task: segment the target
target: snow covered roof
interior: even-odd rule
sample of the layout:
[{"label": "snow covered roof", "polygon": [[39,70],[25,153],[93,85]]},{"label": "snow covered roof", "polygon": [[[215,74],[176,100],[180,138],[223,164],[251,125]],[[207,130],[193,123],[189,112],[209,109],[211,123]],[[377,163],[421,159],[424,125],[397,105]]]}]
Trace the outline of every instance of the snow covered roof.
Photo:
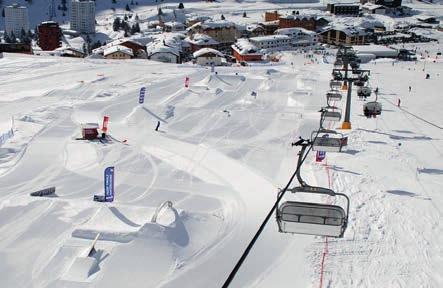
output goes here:
[{"label": "snow covered roof", "polygon": [[278,34],[286,34],[301,33],[307,35],[316,35],[316,32],[299,27],[294,27],[292,28],[284,28],[278,29],[273,33]]},{"label": "snow covered roof", "polygon": [[209,48],[203,48],[193,53],[193,57],[196,58],[200,57],[206,54],[212,54],[220,57],[224,57],[224,54],[217,50]]},{"label": "snow covered roof", "polygon": [[191,36],[192,37],[187,37],[186,40],[188,42],[197,45],[217,45],[220,43],[214,39],[210,36],[206,34],[196,33]]},{"label": "snow covered roof", "polygon": [[343,32],[347,35],[350,36],[359,36],[366,35],[366,33],[363,28],[362,28],[359,26],[350,25],[339,23],[334,23],[334,24],[324,27],[324,29],[322,29],[322,32],[325,32],[331,30],[335,30]]},{"label": "snow covered roof", "polygon": [[204,30],[209,29],[219,29],[236,27],[235,23],[232,22],[227,20],[208,20],[206,21],[197,23],[188,28],[188,30],[194,30],[200,28]]},{"label": "snow covered roof", "polygon": [[281,17],[279,18],[290,19],[297,20],[295,19],[301,20],[306,19],[308,20],[315,19],[315,17],[310,15],[297,15],[290,14],[286,15],[280,16]]},{"label": "snow covered roof", "polygon": [[183,23],[175,21],[172,21],[164,23],[164,25],[172,28],[176,28],[179,27],[184,29],[185,25]]},{"label": "snow covered roof", "polygon": [[249,41],[248,39],[244,38],[239,38],[241,39],[237,39],[236,43],[235,43],[230,47],[233,49],[238,53],[242,55],[250,54],[257,55],[261,55],[258,48]]},{"label": "snow covered roof", "polygon": [[264,30],[263,26],[256,24],[250,24],[246,26],[246,30],[250,32],[251,32],[257,29]]},{"label": "snow covered roof", "polygon": [[384,6],[375,4],[373,3],[368,2],[363,5],[362,6],[363,9],[371,10],[382,9],[387,9]]},{"label": "snow covered roof", "polygon": [[139,47],[143,47],[144,45],[137,41],[132,39],[126,38],[121,38],[123,39],[118,39],[107,44],[103,46],[97,48],[93,50],[92,51],[93,54],[103,54],[105,50],[114,46],[121,45],[122,43],[129,42],[141,46]]},{"label": "snow covered roof", "polygon": [[157,35],[152,42],[148,43],[146,47],[148,55],[151,55],[157,53],[170,53],[179,56],[182,49],[182,40],[184,37],[184,35],[179,33],[162,33],[164,34]]},{"label": "snow covered roof", "polygon": [[126,47],[121,45],[115,45],[105,49],[103,53],[104,57],[105,56],[118,52],[121,52],[134,57],[132,49]]},{"label": "snow covered roof", "polygon": [[287,35],[280,35],[276,34],[278,35],[270,35],[264,36],[252,37],[251,36],[250,41],[255,42],[269,41],[276,40],[289,40],[289,36]]}]

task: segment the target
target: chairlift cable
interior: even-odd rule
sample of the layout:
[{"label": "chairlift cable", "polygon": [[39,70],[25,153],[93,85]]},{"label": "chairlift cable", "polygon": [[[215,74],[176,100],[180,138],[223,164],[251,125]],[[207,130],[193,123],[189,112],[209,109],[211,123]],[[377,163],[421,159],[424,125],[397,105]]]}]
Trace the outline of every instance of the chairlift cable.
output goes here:
[{"label": "chairlift cable", "polygon": [[[308,149],[304,156],[299,165],[297,165],[296,169],[289,180],[285,187],[280,191],[279,191],[277,199],[273,206],[265,218],[254,236],[244,251],[240,258],[224,283],[222,288],[227,288],[230,284],[246,258],[253,247],[255,243],[264,229],[269,220],[272,216],[277,208],[279,203],[289,188],[304,162],[312,149],[312,143]],[[319,128],[316,135],[313,140],[315,140],[320,132],[320,128]]]}]

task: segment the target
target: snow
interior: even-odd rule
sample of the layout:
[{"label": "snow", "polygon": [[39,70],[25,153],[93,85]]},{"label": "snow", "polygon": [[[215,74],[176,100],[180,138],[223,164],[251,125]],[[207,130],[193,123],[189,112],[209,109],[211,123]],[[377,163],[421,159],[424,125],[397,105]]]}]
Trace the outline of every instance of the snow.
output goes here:
[{"label": "snow", "polygon": [[193,53],[193,57],[196,58],[209,53],[213,54],[220,57],[224,57],[224,54],[217,50],[209,48],[203,48]]},{"label": "snow", "polygon": [[[76,59],[3,53],[0,63],[0,134],[11,128],[11,117],[14,116],[14,136],[0,146],[0,287],[220,287],[251,239],[295,168],[298,149],[290,145],[300,137],[308,137],[318,128],[319,108],[324,105],[333,66],[322,61],[324,55],[283,52],[279,63],[262,63],[246,67],[217,67],[216,74],[206,68],[188,64],[165,64],[139,59],[121,62],[103,59]],[[351,197],[350,222],[343,239],[278,233],[274,217],[269,222],[230,287],[319,287],[323,261],[323,287],[442,287],[441,229],[443,132],[441,91],[443,87],[443,62],[437,54],[442,48],[438,43],[410,43],[397,47],[417,50],[418,62],[379,59],[360,66],[371,70],[370,87],[380,89],[379,98],[384,110],[378,118],[363,118],[363,101],[353,95],[351,109],[352,130],[339,130],[340,123],[327,123],[327,128],[345,133],[349,138],[348,147],[341,153],[328,153],[323,163],[316,163],[312,152],[303,167],[302,176],[308,184],[332,188]],[[215,17],[222,12],[231,22],[259,20],[263,11],[300,5],[262,2],[226,1],[222,3],[184,2],[186,9]],[[82,123],[100,123],[104,116],[110,117],[108,142],[78,140]],[[92,202],[93,195],[103,193],[103,169],[114,165],[116,198],[113,203]],[[318,201],[338,205],[344,204],[329,196],[292,195],[288,193],[284,200]],[[156,5],[132,7],[144,19],[156,17]],[[56,196],[47,198],[30,197],[29,192],[56,186]],[[357,25],[397,22],[379,16],[356,20]],[[104,3],[97,1],[99,24],[112,14]],[[174,206],[161,211],[156,222],[151,222],[152,216],[163,201],[171,201]],[[33,4],[36,12],[31,23],[44,14],[45,5]],[[177,43],[184,37],[166,33],[166,43]],[[84,256],[99,232],[99,237],[92,257]],[[442,41],[442,32],[422,29],[425,33]],[[145,104],[138,104],[140,87],[146,87]],[[433,6],[413,2],[435,14],[441,13]],[[334,21],[341,25],[351,18],[338,16]],[[124,13],[124,3],[117,3],[115,13]],[[153,37],[156,45],[162,45],[163,35]],[[190,77],[190,87],[184,88],[184,77]],[[343,100],[333,104],[345,111]],[[242,19],[243,7],[250,19]],[[157,121],[161,122],[158,132],[154,131]]]}]

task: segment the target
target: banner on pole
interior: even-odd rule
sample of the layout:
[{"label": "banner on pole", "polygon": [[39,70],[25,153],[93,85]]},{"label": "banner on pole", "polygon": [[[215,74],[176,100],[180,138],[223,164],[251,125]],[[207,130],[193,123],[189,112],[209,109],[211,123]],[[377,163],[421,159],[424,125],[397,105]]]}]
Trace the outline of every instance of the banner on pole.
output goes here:
[{"label": "banner on pole", "polygon": [[105,198],[105,202],[113,202],[114,198],[114,167],[108,167],[105,169],[104,176],[104,182]]},{"label": "banner on pole", "polygon": [[108,116],[104,116],[103,121],[103,125],[102,129],[103,133],[107,133],[108,127],[109,118]]},{"label": "banner on pole", "polygon": [[140,89],[139,100],[139,104],[143,104],[144,102],[145,93],[146,89],[147,88],[143,87]]}]

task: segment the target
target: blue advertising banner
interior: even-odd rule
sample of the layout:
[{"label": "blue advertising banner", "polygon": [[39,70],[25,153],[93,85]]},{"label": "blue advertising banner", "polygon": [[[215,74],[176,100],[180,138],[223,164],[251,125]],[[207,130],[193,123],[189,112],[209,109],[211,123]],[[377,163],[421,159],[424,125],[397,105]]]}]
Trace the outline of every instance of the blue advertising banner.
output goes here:
[{"label": "blue advertising banner", "polygon": [[144,102],[145,93],[146,89],[147,88],[143,87],[140,89],[139,102],[139,104],[143,104]]},{"label": "blue advertising banner", "polygon": [[113,202],[114,198],[114,167],[107,167],[104,172],[104,183],[105,197],[105,201],[108,202]]}]

